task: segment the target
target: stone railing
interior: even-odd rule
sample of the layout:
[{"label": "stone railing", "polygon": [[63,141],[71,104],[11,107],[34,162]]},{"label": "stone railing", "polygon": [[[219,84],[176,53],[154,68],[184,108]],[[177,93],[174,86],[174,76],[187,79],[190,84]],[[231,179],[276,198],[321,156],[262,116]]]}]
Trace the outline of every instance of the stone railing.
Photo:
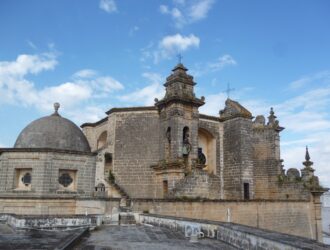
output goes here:
[{"label": "stone railing", "polygon": [[103,216],[101,215],[69,215],[67,216],[63,215],[31,216],[22,215],[6,214],[0,214],[0,221],[9,225],[13,228],[18,229],[45,229],[52,230],[74,228],[93,228],[97,226],[101,225]]},{"label": "stone railing", "polygon": [[203,235],[205,237],[211,238],[225,242],[239,249],[284,249],[288,250],[305,249],[329,249],[329,246],[307,238],[285,234],[257,228],[231,223],[217,222],[213,221],[193,219],[178,217],[154,215],[155,214],[139,214],[139,222],[145,224],[170,228],[175,231],[180,231],[185,234],[188,228],[196,228],[200,231],[199,235]]}]

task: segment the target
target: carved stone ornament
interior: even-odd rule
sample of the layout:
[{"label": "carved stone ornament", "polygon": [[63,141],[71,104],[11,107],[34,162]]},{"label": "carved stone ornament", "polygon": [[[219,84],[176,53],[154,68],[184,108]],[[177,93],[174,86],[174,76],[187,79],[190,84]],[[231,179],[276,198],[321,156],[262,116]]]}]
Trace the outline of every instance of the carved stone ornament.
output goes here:
[{"label": "carved stone ornament", "polygon": [[32,178],[30,173],[26,173],[21,179],[22,183],[26,186],[30,185],[31,183]]},{"label": "carved stone ornament", "polygon": [[67,173],[63,173],[59,178],[59,180],[58,180],[61,185],[65,187],[71,186],[70,185],[73,181],[73,180],[69,174]]}]

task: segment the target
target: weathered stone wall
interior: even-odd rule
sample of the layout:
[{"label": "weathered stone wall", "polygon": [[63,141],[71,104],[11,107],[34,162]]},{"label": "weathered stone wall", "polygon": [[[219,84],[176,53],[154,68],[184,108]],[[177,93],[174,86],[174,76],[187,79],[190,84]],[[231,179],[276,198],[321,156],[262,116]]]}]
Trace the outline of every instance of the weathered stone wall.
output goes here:
[{"label": "weathered stone wall", "polygon": [[7,198],[8,199],[0,198],[0,213],[6,213],[23,214],[27,215],[56,214],[75,214],[76,207],[76,203],[74,199],[35,199],[27,198],[23,199],[15,198],[17,199],[11,198],[13,199]]},{"label": "weathered stone wall", "polygon": [[42,198],[44,199],[36,198],[31,198],[28,197],[24,198],[0,198],[0,213],[7,213],[25,215],[61,215],[88,214],[111,214],[112,210],[114,207],[118,208],[120,200],[118,199],[107,200],[97,199],[78,199],[68,198],[62,197],[62,199],[56,198]]},{"label": "weathered stone wall", "polygon": [[314,239],[316,238],[315,213],[315,207],[313,202],[301,201],[213,201],[173,201],[151,200],[133,200],[133,207],[134,211],[149,211],[150,213],[164,215],[201,219],[236,223],[275,231]]},{"label": "weathered stone wall", "polygon": [[238,249],[242,249],[246,250],[251,249],[284,249],[288,250],[309,249],[328,249],[328,246],[307,238],[298,237],[280,233],[271,232],[258,228],[250,227],[232,223],[224,223],[205,220],[182,218],[183,217],[163,216],[152,214],[141,214],[139,217],[140,222],[151,225],[169,228],[173,231],[180,231],[188,237],[190,235],[194,235],[198,237],[204,237],[216,239],[227,243]]},{"label": "weathered stone wall", "polygon": [[113,160],[113,175],[114,173],[116,183],[128,193],[130,197],[155,197],[156,189],[155,183],[153,179],[154,173],[150,166],[157,164],[159,160],[159,116],[157,110],[153,111],[121,112],[116,113],[115,136],[115,140]]},{"label": "weathered stone wall", "polygon": [[250,196],[252,199],[254,195],[253,162],[252,123],[250,119],[239,117],[224,121],[223,153],[224,151],[224,171],[223,175],[224,183],[224,199],[243,199],[243,183],[248,183],[249,185]]},{"label": "weathered stone wall", "polygon": [[[191,146],[191,149],[189,153],[187,162],[190,167],[192,159],[197,159],[198,143],[198,109],[194,107],[180,103],[174,103],[170,104],[160,112],[160,131],[159,129],[161,143],[160,148],[160,160],[176,160],[183,157],[183,130],[186,126],[189,130],[189,142]],[[166,145],[168,142],[168,138],[166,138],[166,132],[168,128],[171,128],[171,141],[169,147],[170,154],[166,154]]]},{"label": "weathered stone wall", "polygon": [[304,184],[300,178],[294,180],[282,179],[280,178],[281,170],[281,163],[278,146],[279,138],[279,133],[272,128],[265,126],[256,126],[253,130],[253,145],[254,169],[255,199],[287,199],[296,200],[300,199],[305,200],[310,200],[310,191],[304,187]]},{"label": "weathered stone wall", "polygon": [[[88,154],[60,153],[58,152],[3,152],[0,156],[0,195],[15,196],[19,197],[29,195],[29,196],[54,195],[77,195],[83,197],[88,197],[92,196],[94,190],[95,170],[95,156]],[[70,170],[75,171],[76,175],[75,184],[75,190],[72,192],[65,192],[60,189],[60,185],[58,179],[60,170]],[[31,187],[30,191],[17,189],[16,178],[16,171],[20,169],[32,169],[32,178]]]},{"label": "weathered stone wall", "polygon": [[198,197],[210,199],[220,199],[220,178],[214,174],[210,174],[203,170],[197,169],[193,169],[185,178],[180,180],[176,185],[174,190],[172,191],[175,197],[180,197],[182,198],[187,197],[194,198]]},{"label": "weathered stone wall", "polygon": [[114,198],[110,200],[96,199],[80,199],[76,200],[76,207],[75,214],[87,214],[92,214],[111,215],[114,208],[118,211],[120,200],[120,198]]},{"label": "weathered stone wall", "polygon": [[[83,126],[82,130],[88,141],[91,149],[91,151],[93,151],[97,150],[97,142],[100,135],[105,131],[109,132],[109,124],[108,119],[103,119],[105,120],[96,126]],[[109,138],[109,133],[108,136]]]},{"label": "weathered stone wall", "polygon": [[255,168],[254,166],[255,189],[255,198],[260,198],[267,199],[272,198],[277,196],[278,190],[275,186],[275,183],[280,173],[280,160],[275,158],[275,139],[276,133],[274,129],[263,126],[254,128],[253,132],[254,138],[254,142],[253,146],[254,150]]},{"label": "weathered stone wall", "polygon": [[220,176],[221,174],[221,168],[223,167],[221,163],[221,154],[220,149],[221,151],[220,138],[221,138],[220,127],[222,127],[222,123],[218,122],[220,121],[215,121],[204,119],[199,119],[199,129],[203,129],[209,132],[216,141],[216,150],[215,148],[216,156],[216,172],[215,170],[214,174]]}]

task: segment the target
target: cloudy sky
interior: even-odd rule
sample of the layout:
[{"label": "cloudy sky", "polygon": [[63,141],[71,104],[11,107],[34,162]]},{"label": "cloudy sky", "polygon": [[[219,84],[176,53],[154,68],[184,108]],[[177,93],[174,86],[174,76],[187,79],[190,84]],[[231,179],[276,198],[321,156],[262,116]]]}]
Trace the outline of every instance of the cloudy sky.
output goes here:
[{"label": "cloudy sky", "polygon": [[330,24],[330,0],[276,0],[271,1],[257,0],[246,1],[230,0],[171,0],[167,1],[147,0],[140,1],[116,0],[63,0],[51,1],[33,0],[27,1],[1,0],[0,8],[0,147],[12,147],[20,131],[31,121],[52,112],[54,102],[61,102],[61,115],[73,120],[79,125],[84,122],[92,122],[104,117],[107,110],[114,107],[153,105],[154,98],[164,95],[163,82],[178,61],[177,55],[181,53],[183,62],[195,78],[197,96],[205,96],[207,104],[200,111],[215,116],[225,105],[227,83],[235,89],[229,97],[242,103],[256,115],[262,114],[268,117],[269,109],[273,106],[281,125],[286,128],[281,134],[281,151],[286,170],[291,167],[302,168],[305,146],[309,146],[316,173],[320,178],[323,185],[330,187]]}]

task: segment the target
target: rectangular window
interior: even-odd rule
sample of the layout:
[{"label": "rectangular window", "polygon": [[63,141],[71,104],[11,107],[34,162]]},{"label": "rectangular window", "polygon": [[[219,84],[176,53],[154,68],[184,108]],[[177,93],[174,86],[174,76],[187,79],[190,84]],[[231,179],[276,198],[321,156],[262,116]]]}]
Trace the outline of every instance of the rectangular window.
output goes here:
[{"label": "rectangular window", "polygon": [[244,200],[249,200],[250,199],[249,184],[250,183],[244,183]]}]

